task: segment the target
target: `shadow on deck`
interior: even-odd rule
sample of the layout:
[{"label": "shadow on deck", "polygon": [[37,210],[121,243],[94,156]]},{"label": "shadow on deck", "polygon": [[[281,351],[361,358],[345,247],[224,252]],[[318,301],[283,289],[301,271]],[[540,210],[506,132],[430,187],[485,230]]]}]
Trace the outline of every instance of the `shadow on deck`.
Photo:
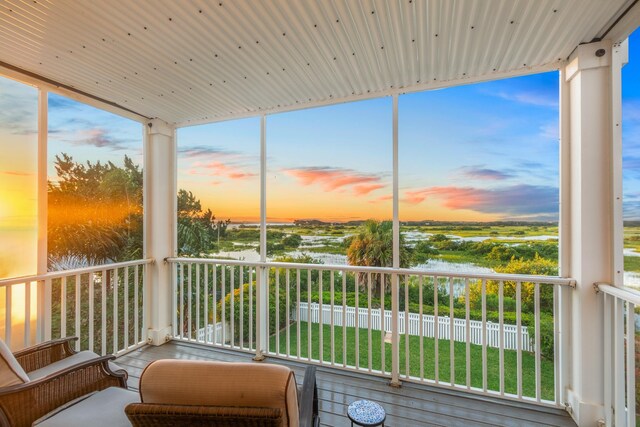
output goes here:
[{"label": "shadow on deck", "polygon": [[[393,388],[387,385],[387,379],[319,366],[317,374],[321,422],[322,426],[350,426],[349,421],[345,415],[348,404],[362,398],[376,401],[384,407],[387,413],[386,427],[425,426],[576,426],[566,411],[516,402],[512,402],[450,390],[445,390],[425,385],[406,383],[400,388]],[[243,361],[252,362],[250,354],[230,350],[218,349],[195,344],[172,341],[159,347],[146,346],[117,359],[117,363],[129,372],[129,388],[137,389],[142,371],[150,362],[159,359],[211,360],[233,362]],[[295,371],[297,380],[302,381],[305,364],[268,357],[266,362],[286,365]]]}]

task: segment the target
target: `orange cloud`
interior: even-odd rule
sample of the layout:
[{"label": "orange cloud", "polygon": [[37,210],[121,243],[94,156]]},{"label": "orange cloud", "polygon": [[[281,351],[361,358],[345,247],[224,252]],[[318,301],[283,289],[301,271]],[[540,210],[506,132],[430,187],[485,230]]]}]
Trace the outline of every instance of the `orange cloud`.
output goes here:
[{"label": "orange cloud", "polygon": [[321,185],[325,191],[330,191],[350,189],[356,195],[363,196],[386,186],[381,181],[380,176],[369,174],[364,174],[348,169],[325,167],[306,167],[304,168],[288,169],[284,170],[285,173],[297,179],[300,184],[306,186],[314,184]]}]

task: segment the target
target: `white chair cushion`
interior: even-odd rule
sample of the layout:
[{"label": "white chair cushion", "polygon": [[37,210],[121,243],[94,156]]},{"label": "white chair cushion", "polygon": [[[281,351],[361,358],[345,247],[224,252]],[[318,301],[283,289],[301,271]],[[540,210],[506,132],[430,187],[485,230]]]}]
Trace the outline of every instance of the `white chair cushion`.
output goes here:
[{"label": "white chair cushion", "polygon": [[45,427],[71,427],[75,426],[104,427],[127,427],[131,425],[124,411],[125,407],[131,403],[141,402],[138,393],[120,387],[111,387],[99,392],[87,395],[49,413],[34,422],[32,426]]},{"label": "white chair cushion", "polygon": [[29,378],[20,364],[19,364],[11,351],[4,341],[0,340],[0,387],[5,387],[29,382]]}]

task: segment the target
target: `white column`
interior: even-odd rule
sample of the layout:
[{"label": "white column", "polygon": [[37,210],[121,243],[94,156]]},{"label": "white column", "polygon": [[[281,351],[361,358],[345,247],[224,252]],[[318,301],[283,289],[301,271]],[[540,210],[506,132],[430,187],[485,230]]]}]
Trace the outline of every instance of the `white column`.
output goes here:
[{"label": "white column", "polygon": [[173,317],[171,312],[172,302],[171,266],[163,261],[167,257],[177,256],[175,241],[176,227],[175,221],[176,203],[176,151],[175,128],[165,122],[158,120],[152,120],[147,123],[145,143],[145,245],[147,258],[155,258],[156,263],[148,268],[145,286],[145,322],[148,332],[147,339],[150,344],[161,345],[171,337]]},{"label": "white column", "polygon": [[569,237],[563,274],[577,279],[577,287],[571,294],[572,317],[570,338],[572,360],[567,364],[571,371],[565,394],[573,416],[579,426],[595,425],[597,420],[603,417],[604,388],[603,359],[604,332],[602,323],[603,313],[602,298],[594,293],[593,284],[599,281],[612,283],[614,279],[614,242],[613,233],[615,221],[614,160],[613,144],[615,123],[614,112],[621,102],[619,88],[614,94],[615,78],[619,78],[620,68],[612,69],[612,44],[607,40],[578,46],[563,72],[562,119],[563,156],[569,156],[569,162],[565,157],[561,163],[567,168],[569,196],[563,199],[569,202],[566,227],[562,235]]},{"label": "white column", "polygon": [[[265,358],[264,354],[267,353],[268,335],[269,330],[267,321],[268,303],[268,290],[269,270],[262,266],[257,268],[256,272],[257,276],[256,303],[256,354],[253,360],[261,361]],[[266,170],[267,166],[266,157],[266,115],[261,116],[260,162],[260,262],[265,264],[266,260],[267,235],[266,214]]]}]

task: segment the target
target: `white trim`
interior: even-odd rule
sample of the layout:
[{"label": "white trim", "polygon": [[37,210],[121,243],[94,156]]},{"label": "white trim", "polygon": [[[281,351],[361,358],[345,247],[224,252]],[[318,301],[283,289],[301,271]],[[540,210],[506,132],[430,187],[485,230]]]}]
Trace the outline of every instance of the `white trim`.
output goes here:
[{"label": "white trim", "polygon": [[611,159],[612,177],[612,222],[611,226],[612,238],[612,274],[614,286],[624,286],[624,234],[623,211],[623,160],[622,119],[622,68],[628,61],[628,43],[626,39],[621,44],[612,46],[611,71],[611,105],[612,121],[611,125],[612,151]]},{"label": "white trim", "polygon": [[142,123],[148,122],[148,118],[140,114],[121,108],[82,94],[44,81],[35,77],[27,75],[18,71],[0,65],[0,77],[5,77],[40,89],[49,92],[54,93],[114,114]]}]

